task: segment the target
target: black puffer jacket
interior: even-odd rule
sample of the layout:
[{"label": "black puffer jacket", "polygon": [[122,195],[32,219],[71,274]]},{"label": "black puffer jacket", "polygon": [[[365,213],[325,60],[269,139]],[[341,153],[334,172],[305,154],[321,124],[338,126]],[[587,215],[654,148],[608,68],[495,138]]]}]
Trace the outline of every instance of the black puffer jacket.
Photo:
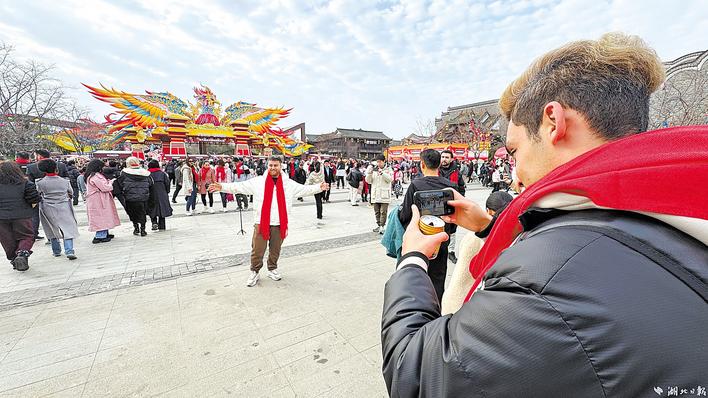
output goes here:
[{"label": "black puffer jacket", "polygon": [[34,183],[26,180],[24,183],[16,184],[0,184],[0,220],[11,220],[32,218],[33,214],[32,208],[32,204],[36,204],[40,202],[41,198]]},{"label": "black puffer jacket", "polygon": [[347,175],[347,180],[350,186],[354,188],[358,188],[362,180],[363,181],[364,180],[364,176],[358,169],[353,167],[354,168],[351,168],[348,177]]},{"label": "black puffer jacket", "polygon": [[108,166],[103,168],[101,172],[104,176],[105,178],[110,180],[113,179],[117,178],[119,175],[120,171],[118,168],[114,167],[108,167]]},{"label": "black puffer jacket", "polygon": [[118,191],[122,197],[126,202],[147,202],[150,197],[150,193],[153,182],[149,172],[147,170],[139,168],[135,169],[127,168],[122,170],[120,176],[114,181],[114,192]]},{"label": "black puffer jacket", "polygon": [[78,187],[77,177],[82,174],[80,172],[74,165],[70,164],[68,165],[67,166],[67,173],[71,186],[75,188],[79,188]]},{"label": "black puffer jacket", "polygon": [[[588,210],[559,215],[557,211],[530,210],[521,217],[527,233],[515,245],[503,252],[484,279],[484,290],[479,291],[455,314],[442,317],[432,284],[423,269],[416,265],[403,265],[386,284],[382,324],[383,371],[389,392],[394,397],[631,397],[657,396],[656,387],[667,393],[668,387],[691,388],[706,386],[708,378],[708,328],[708,252],[704,244],[679,230],[648,217],[622,212]],[[401,261],[407,263],[420,253],[406,255]]]}]

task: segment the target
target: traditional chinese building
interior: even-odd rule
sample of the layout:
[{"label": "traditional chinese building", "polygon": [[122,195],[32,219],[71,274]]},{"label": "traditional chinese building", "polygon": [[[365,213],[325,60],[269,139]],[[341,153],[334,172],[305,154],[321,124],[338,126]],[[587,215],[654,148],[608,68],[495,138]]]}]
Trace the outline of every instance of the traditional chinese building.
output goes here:
[{"label": "traditional chinese building", "polygon": [[372,159],[379,154],[383,154],[391,141],[391,139],[382,132],[359,129],[350,129],[338,128],[331,133],[319,135],[314,138],[314,144],[319,152],[347,158]]},{"label": "traditional chinese building", "polygon": [[475,127],[483,131],[495,134],[505,135],[508,123],[503,116],[498,106],[498,100],[494,99],[470,104],[449,107],[442,113],[440,117],[435,119],[436,132],[433,139],[438,142],[470,142],[470,122],[473,122]]}]

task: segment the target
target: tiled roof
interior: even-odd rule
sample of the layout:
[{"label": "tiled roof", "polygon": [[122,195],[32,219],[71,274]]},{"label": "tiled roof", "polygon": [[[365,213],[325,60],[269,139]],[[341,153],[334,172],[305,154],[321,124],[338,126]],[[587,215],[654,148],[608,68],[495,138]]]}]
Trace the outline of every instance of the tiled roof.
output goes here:
[{"label": "tiled roof", "polygon": [[382,132],[378,131],[371,131],[359,129],[349,129],[337,128],[333,134],[337,133],[344,137],[357,138],[369,139],[374,140],[386,140],[390,141],[392,139],[387,136]]}]

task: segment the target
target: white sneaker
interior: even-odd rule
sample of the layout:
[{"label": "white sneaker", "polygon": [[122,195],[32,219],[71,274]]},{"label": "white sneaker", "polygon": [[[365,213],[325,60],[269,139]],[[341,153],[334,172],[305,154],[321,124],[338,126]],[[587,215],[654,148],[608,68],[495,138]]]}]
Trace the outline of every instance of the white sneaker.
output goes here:
[{"label": "white sneaker", "polygon": [[215,209],[214,211],[213,207],[209,207],[208,212],[213,214],[214,212],[215,214]]},{"label": "white sneaker", "polygon": [[246,286],[248,287],[252,287],[256,285],[259,279],[259,273],[254,271],[251,271],[251,274],[248,279],[247,282]]},{"label": "white sneaker", "polygon": [[282,278],[276,268],[275,270],[269,271],[268,270],[267,276],[271,279],[275,281],[278,281],[282,279]]},{"label": "white sneaker", "polygon": [[223,213],[226,213],[227,212],[227,208],[225,207],[223,207]]},{"label": "white sneaker", "polygon": [[192,216],[194,214],[193,211],[189,210],[187,211],[186,211],[185,215],[188,216]]},{"label": "white sneaker", "polygon": [[380,231],[380,227],[378,225],[377,227],[373,229],[374,234],[375,233],[378,233]]},{"label": "white sneaker", "polygon": [[381,226],[379,229],[379,234],[383,235],[385,232],[385,226]]}]

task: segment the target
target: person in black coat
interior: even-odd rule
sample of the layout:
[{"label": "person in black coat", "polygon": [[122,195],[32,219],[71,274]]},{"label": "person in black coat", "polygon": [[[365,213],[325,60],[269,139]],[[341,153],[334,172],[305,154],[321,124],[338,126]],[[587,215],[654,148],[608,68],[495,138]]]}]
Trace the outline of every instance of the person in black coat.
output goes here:
[{"label": "person in black coat", "polygon": [[[307,173],[304,168],[304,161],[300,160],[298,164],[297,168],[295,172],[295,176],[294,180],[298,183],[300,184],[304,184],[307,180]],[[302,202],[303,198],[298,196],[297,200]]]},{"label": "person in black coat", "polygon": [[169,196],[171,185],[169,176],[160,169],[158,160],[152,160],[148,162],[148,170],[153,182],[150,193],[150,197],[148,209],[148,215],[150,216],[152,224],[152,230],[165,230],[166,226],[165,219],[173,214]]},{"label": "person in black coat", "polygon": [[324,163],[323,173],[324,175],[324,182],[328,184],[330,188],[322,193],[323,195],[323,199],[325,203],[329,203],[330,199],[331,188],[335,182],[336,178],[335,170],[331,165],[329,160],[325,160]]},{"label": "person in black coat", "polygon": [[[507,206],[475,260],[477,288],[457,312],[442,316],[434,288],[426,274],[427,257],[445,237],[444,233],[426,236],[412,225],[419,218],[416,210],[403,239],[401,259],[385,287],[381,326],[383,373],[389,394],[396,397],[628,397],[706,395],[708,351],[705,347],[708,321],[708,259],[705,199],[700,189],[675,195],[665,194],[671,183],[658,177],[664,172],[693,173],[708,161],[705,143],[708,127],[696,126],[648,131],[650,95],[664,82],[665,69],[655,52],[638,37],[613,32],[595,40],[570,43],[538,58],[502,95],[498,103],[508,122],[506,145],[516,162],[517,177],[528,189]],[[455,214],[447,219],[475,233],[484,229],[493,218],[477,204],[457,194],[454,202]],[[619,151],[634,167],[618,164]],[[627,191],[608,201],[606,192]],[[679,151],[670,142],[683,141]],[[644,148],[631,148],[638,141]],[[614,207],[600,206],[594,200]],[[656,208],[646,207],[654,200]]]},{"label": "person in black coat", "polygon": [[35,239],[32,224],[33,209],[41,200],[34,183],[29,181],[16,163],[9,161],[0,162],[0,242],[5,252],[6,257],[17,271],[25,271],[29,268],[28,261]]},{"label": "person in black coat", "polygon": [[[414,203],[414,195],[416,191],[435,190],[450,188],[454,189],[455,185],[446,178],[438,175],[441,159],[441,154],[436,150],[430,149],[422,150],[420,154],[423,177],[412,180],[406,192],[398,215],[401,223],[406,229],[412,218],[412,212],[411,208]],[[433,284],[438,300],[441,300],[444,292],[447,270],[448,248],[448,240],[441,244],[436,258],[430,261],[430,265],[427,272]],[[452,229],[452,224],[446,224],[446,232],[450,233]]]},{"label": "person in black coat", "polygon": [[71,186],[73,190],[73,204],[74,206],[78,205],[78,201],[80,194],[77,178],[82,174],[77,168],[74,160],[67,161],[67,173]]},{"label": "person in black coat", "polygon": [[[178,167],[177,160],[175,159],[171,159],[167,164],[164,171],[168,175],[170,183],[174,183],[176,180],[176,171],[179,166]],[[150,168],[150,161],[148,164],[148,168]]]},{"label": "person in black coat", "polygon": [[107,162],[107,166],[104,167],[101,172],[107,180],[116,179],[120,174],[120,170],[118,162],[114,161],[115,160],[111,160]]},{"label": "person in black coat", "polygon": [[148,171],[144,169],[140,168],[140,159],[133,157],[126,159],[126,168],[122,170],[120,175],[114,182],[114,190],[120,194],[125,203],[124,207],[134,227],[134,235],[146,236],[147,234],[145,227],[149,200],[153,181]]},{"label": "person in black coat", "polygon": [[354,163],[349,167],[348,172],[346,179],[349,185],[350,197],[350,204],[353,206],[358,206],[358,202],[360,201],[360,190],[362,189],[361,184],[363,184],[364,179],[364,175],[359,170],[359,163]]}]

